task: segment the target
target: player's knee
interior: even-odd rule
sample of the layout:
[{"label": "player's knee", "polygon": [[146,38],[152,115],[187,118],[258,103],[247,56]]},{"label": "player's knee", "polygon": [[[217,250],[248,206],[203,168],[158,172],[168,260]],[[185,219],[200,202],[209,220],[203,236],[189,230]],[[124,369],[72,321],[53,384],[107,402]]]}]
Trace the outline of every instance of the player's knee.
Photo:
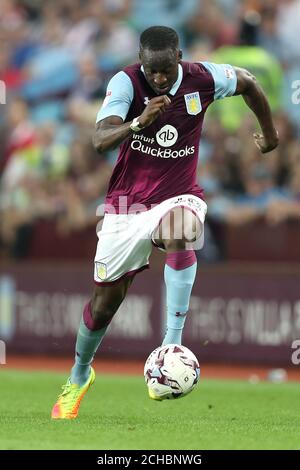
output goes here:
[{"label": "player's knee", "polygon": [[103,328],[108,325],[111,321],[119,306],[120,302],[106,300],[101,296],[93,296],[91,303],[91,312],[95,327],[97,329]]},{"label": "player's knee", "polygon": [[[164,219],[165,227],[169,222],[169,237],[163,237],[163,243],[167,250],[182,250],[186,249],[186,243],[195,242],[201,235],[202,229],[202,225],[197,217],[191,211],[184,208],[177,207],[168,214],[168,218]],[[167,233],[167,230],[164,231]]]},{"label": "player's knee", "polygon": [[186,244],[185,240],[181,239],[175,239],[169,238],[171,239],[164,239],[163,242],[165,248],[167,252],[170,251],[184,251],[186,248]]},{"label": "player's knee", "polygon": [[125,278],[120,282],[111,286],[99,286],[95,287],[91,302],[91,314],[93,321],[94,325],[94,329],[99,329],[104,327],[108,325],[117,311],[119,307],[126,295],[127,290],[130,285],[132,281],[132,278]]}]

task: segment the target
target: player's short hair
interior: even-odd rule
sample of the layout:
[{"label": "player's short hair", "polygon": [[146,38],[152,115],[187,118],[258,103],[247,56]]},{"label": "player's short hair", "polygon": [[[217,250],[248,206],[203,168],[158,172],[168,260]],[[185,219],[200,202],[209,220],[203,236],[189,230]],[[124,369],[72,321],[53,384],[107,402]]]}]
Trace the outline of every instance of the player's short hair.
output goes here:
[{"label": "player's short hair", "polygon": [[140,50],[147,49],[157,51],[168,49],[178,50],[179,46],[179,40],[178,35],[174,29],[164,26],[152,26],[147,29],[141,34],[140,39]]}]

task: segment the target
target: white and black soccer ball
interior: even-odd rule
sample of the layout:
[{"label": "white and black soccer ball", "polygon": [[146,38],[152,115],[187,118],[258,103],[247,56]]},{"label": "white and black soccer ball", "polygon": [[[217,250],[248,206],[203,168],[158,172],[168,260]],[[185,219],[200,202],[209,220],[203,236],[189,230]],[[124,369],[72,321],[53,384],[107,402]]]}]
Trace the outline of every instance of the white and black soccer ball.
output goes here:
[{"label": "white and black soccer ball", "polygon": [[156,400],[173,399],[185,396],[192,391],[199,381],[200,375],[200,368],[199,363],[196,357],[187,347],[176,344],[169,344],[157,348],[150,354],[145,363],[144,370],[144,375],[150,397]]}]

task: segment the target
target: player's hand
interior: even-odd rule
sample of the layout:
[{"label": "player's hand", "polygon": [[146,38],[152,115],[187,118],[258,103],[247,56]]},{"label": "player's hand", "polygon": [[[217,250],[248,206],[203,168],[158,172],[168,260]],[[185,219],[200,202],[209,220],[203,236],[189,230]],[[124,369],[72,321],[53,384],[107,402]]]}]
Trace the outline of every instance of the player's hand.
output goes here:
[{"label": "player's hand", "polygon": [[278,133],[276,130],[276,134],[274,134],[271,138],[267,138],[261,134],[259,133],[254,133],[253,135],[255,144],[263,154],[271,151],[276,148],[279,142]]},{"label": "player's hand", "polygon": [[140,116],[139,121],[140,125],[143,127],[147,127],[153,123],[157,118],[158,116],[162,114],[171,103],[171,102],[170,98],[166,95],[162,95],[154,98],[150,100],[143,112]]}]

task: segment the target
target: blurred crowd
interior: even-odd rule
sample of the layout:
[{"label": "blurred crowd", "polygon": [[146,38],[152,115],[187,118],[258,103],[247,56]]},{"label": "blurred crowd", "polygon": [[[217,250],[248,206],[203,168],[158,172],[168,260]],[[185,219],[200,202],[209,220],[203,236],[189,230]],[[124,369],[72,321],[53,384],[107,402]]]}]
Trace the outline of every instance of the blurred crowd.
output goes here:
[{"label": "blurred crowd", "polygon": [[206,256],[209,261],[221,257],[217,236],[208,228],[221,223],[239,225],[251,223],[262,218],[269,224],[277,224],[287,220],[300,218],[300,30],[297,22],[300,17],[300,0],[36,0],[0,0],[0,79],[6,88],[6,96],[0,93],[0,253],[5,256],[18,256],[14,245],[26,242],[26,229],[43,220],[52,220],[58,232],[67,236],[97,223],[96,208],[102,202],[116,156],[115,152],[97,155],[91,144],[96,115],[105,94],[106,86],[111,76],[128,64],[136,62],[140,32],[151,25],[160,24],[173,27],[179,32],[185,60],[207,60],[229,63],[247,68],[255,73],[269,97],[280,138],[280,145],[273,153],[262,156],[255,146],[252,134],[258,130],[256,121],[239,96],[212,105],[206,119],[199,154],[199,183],[204,187],[209,209]]}]

